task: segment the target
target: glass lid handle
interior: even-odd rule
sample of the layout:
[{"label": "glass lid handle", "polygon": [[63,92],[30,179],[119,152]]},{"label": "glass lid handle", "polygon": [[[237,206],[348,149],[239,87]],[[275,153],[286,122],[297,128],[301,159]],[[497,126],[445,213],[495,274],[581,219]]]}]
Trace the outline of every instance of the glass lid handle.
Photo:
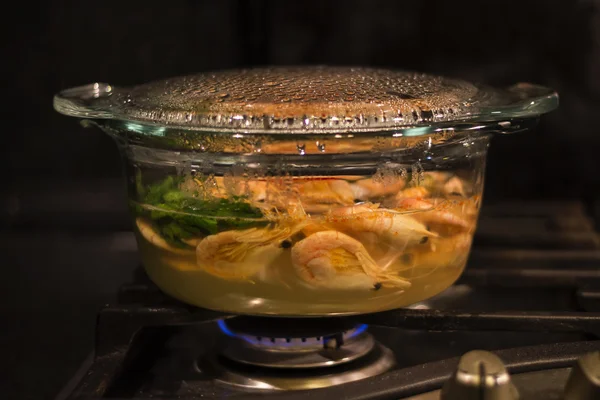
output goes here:
[{"label": "glass lid handle", "polygon": [[520,83],[506,88],[506,93],[509,93],[510,101],[502,106],[491,106],[483,108],[483,114],[489,114],[499,116],[502,114],[507,115],[513,118],[539,116],[555,109],[558,105],[558,96],[556,92],[549,88],[527,83]]},{"label": "glass lid handle", "polygon": [[508,100],[500,105],[486,106],[482,107],[477,114],[473,116],[474,119],[479,118],[483,121],[490,119],[498,125],[494,132],[503,134],[514,133],[528,130],[536,126],[541,115],[549,112],[557,108],[558,104],[558,94],[550,88],[527,83],[520,83],[504,88],[504,94]]},{"label": "glass lid handle", "polygon": [[64,90],[55,95],[54,100],[54,106],[55,110],[65,115],[83,118],[101,118],[103,119],[112,118],[112,113],[108,111],[106,106],[110,104],[105,101],[114,94],[116,88],[106,83],[95,83]]}]

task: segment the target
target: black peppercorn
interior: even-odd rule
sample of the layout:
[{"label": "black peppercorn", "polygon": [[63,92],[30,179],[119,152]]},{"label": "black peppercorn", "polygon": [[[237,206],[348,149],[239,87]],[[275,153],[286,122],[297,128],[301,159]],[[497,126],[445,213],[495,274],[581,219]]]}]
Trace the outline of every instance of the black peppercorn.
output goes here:
[{"label": "black peppercorn", "polygon": [[406,265],[410,265],[413,261],[414,256],[410,253],[406,253],[401,256],[401,262]]}]

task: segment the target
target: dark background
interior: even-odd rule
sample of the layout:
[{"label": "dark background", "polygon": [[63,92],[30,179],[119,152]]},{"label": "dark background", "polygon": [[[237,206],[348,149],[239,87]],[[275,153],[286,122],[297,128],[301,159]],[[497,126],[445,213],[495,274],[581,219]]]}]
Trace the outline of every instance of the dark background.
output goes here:
[{"label": "dark background", "polygon": [[130,85],[171,76],[216,69],[273,64],[322,64],[359,65],[410,69],[502,85],[528,81],[553,87],[560,93],[561,108],[545,117],[534,132],[494,138],[489,157],[485,198],[487,204],[505,199],[552,198],[583,199],[593,213],[600,194],[600,133],[597,121],[600,110],[600,4],[597,0],[443,1],[181,1],[49,1],[25,4],[4,16],[4,22],[13,28],[5,36],[5,94],[9,122],[2,137],[2,158],[8,178],[1,192],[2,249],[7,256],[1,280],[0,398],[52,398],[91,348],[95,310],[114,296],[116,286],[128,279],[138,260],[126,215],[119,154],[113,141],[98,130],[82,128],[76,120],[54,113],[51,98],[59,90],[96,81],[119,85]]}]

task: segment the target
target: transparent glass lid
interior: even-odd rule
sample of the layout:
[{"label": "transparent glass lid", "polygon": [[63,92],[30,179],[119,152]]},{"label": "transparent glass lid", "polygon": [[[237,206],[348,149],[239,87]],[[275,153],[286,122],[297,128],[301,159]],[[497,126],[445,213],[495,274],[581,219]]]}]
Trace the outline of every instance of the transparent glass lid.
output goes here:
[{"label": "transparent glass lid", "polygon": [[550,89],[530,84],[520,84],[504,89],[496,89],[459,80],[411,72],[387,70],[343,67],[288,67],[224,71],[179,77],[128,88],[98,83],[66,90],[55,96],[54,105],[57,111],[70,116],[93,119],[110,119],[138,122],[142,124],[205,131],[232,131],[292,134],[383,131],[466,122],[489,122],[536,117],[557,107],[558,95]]}]

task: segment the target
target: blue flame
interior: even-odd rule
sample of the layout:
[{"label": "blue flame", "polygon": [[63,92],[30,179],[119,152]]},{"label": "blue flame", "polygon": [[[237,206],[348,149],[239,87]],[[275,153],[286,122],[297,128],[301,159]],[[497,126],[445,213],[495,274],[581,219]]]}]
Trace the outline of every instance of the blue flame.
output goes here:
[{"label": "blue flame", "polygon": [[217,323],[221,331],[228,336],[233,337],[237,337],[237,335],[228,328],[224,320],[220,319],[222,320],[218,320]]},{"label": "blue flame", "polygon": [[[218,326],[221,331],[226,335],[230,337],[240,338],[252,344],[257,345],[269,345],[269,342],[265,341],[260,341],[252,337],[237,333],[231,330],[226,324],[225,320],[222,319],[217,321]],[[368,328],[368,324],[361,324],[354,328],[352,333],[345,338],[350,339],[355,337],[366,331]],[[278,343],[277,346],[297,346],[297,344],[289,343]]]},{"label": "blue flame", "polygon": [[358,326],[357,326],[352,334],[348,336],[348,339],[355,337],[366,331],[368,327],[368,324],[362,324]]}]

